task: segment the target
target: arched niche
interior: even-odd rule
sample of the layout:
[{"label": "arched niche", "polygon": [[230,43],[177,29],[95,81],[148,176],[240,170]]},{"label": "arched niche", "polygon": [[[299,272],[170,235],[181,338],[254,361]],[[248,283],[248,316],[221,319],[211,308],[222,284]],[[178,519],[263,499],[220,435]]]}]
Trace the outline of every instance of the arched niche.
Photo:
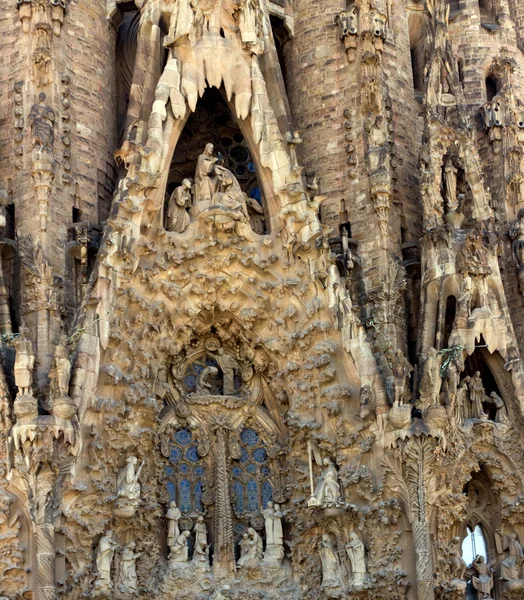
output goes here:
[{"label": "arched niche", "polygon": [[[213,105],[213,98],[222,105],[226,106],[243,139],[243,143],[249,152],[255,168],[253,175],[258,181],[264,212],[266,230],[270,231],[272,218],[276,216],[280,210],[280,204],[276,192],[273,188],[271,171],[261,164],[259,147],[254,140],[250,119],[241,119],[237,117],[233,102],[228,100],[223,87],[219,89],[207,87],[203,97],[198,100],[197,109],[208,104]],[[171,166],[176,165],[179,158],[183,159],[179,154],[179,144],[184,130],[189,121],[195,118],[188,108],[184,118],[175,120],[169,111],[165,124],[163,146],[163,163],[161,177],[158,183],[158,188],[161,199],[166,195]],[[199,155],[204,149],[206,143],[215,141],[209,138],[198,151]],[[220,146],[220,138],[214,142]]]},{"label": "arched niche", "polygon": [[452,331],[457,309],[457,299],[460,293],[460,288],[455,276],[451,276],[444,279],[440,287],[438,303],[438,314],[436,328],[435,342],[434,347],[438,350],[448,347],[449,339]]},{"label": "arched niche", "polygon": [[[213,143],[215,154],[221,154],[223,166],[230,170],[237,179],[242,190],[264,210],[266,205],[262,186],[258,178],[256,164],[248,142],[222,94],[215,88],[208,88],[203,97],[199,99],[195,112],[190,114],[179,138],[169,166],[169,172],[165,192],[165,203],[176,186],[181,184],[184,178],[193,179],[198,157],[209,142]],[[255,225],[254,230],[261,235],[267,232],[267,218],[255,211],[248,200],[248,211]]]},{"label": "arched niche", "polygon": [[413,81],[414,95],[416,100],[422,103],[425,86],[425,69],[428,58],[428,46],[427,42],[429,33],[427,15],[421,12],[410,12],[408,20],[409,33],[410,53]]}]

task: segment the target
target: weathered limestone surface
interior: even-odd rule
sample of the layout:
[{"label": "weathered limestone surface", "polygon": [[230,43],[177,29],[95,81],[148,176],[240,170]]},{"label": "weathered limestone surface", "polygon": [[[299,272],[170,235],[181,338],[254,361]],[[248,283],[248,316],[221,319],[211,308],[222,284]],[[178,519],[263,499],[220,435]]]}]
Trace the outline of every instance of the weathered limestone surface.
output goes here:
[{"label": "weathered limestone surface", "polygon": [[44,600],[90,598],[235,599],[518,599],[524,595],[524,366],[520,353],[524,340],[524,8],[516,0],[274,0],[0,0],[0,597]]}]

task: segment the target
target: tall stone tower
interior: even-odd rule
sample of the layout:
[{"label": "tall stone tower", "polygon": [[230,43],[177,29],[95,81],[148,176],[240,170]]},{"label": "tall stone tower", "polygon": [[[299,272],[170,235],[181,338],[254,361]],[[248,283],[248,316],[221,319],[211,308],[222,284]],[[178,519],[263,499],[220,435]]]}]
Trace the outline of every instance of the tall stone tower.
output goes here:
[{"label": "tall stone tower", "polygon": [[524,598],[524,366],[521,357],[524,329],[524,4],[517,0],[0,0],[0,596],[9,600],[144,599],[180,600],[261,599],[507,600]]}]

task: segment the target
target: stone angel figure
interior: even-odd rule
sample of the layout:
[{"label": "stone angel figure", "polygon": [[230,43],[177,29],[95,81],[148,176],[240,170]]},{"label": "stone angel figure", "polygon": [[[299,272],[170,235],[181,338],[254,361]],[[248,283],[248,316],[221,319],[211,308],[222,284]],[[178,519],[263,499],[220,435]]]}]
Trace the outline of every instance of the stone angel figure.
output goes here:
[{"label": "stone angel figure", "polygon": [[130,500],[140,500],[140,495],[141,487],[138,480],[144,463],[143,461],[140,466],[136,471],[137,458],[133,456],[127,458],[127,465],[119,473],[117,479],[117,497],[122,498],[126,498]]},{"label": "stone angel figure", "polygon": [[[317,506],[324,507],[330,505],[336,505],[342,502],[341,489],[339,481],[337,468],[330,457],[326,457],[322,458],[319,449],[313,442],[308,442],[310,475],[311,496],[308,502],[308,506]],[[322,467],[322,472],[317,483],[316,487],[314,486],[313,465],[313,455],[317,464]]]}]

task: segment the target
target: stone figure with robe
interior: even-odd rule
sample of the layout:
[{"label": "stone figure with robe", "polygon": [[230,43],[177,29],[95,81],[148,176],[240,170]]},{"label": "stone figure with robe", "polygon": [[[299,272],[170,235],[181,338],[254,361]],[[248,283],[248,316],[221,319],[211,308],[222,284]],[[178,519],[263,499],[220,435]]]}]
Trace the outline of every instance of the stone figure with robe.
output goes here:
[{"label": "stone figure with robe", "polygon": [[521,208],[517,214],[517,218],[511,224],[508,233],[509,236],[512,241],[513,256],[515,264],[519,269],[524,269],[524,208]]},{"label": "stone figure with robe", "polygon": [[213,155],[214,149],[213,144],[209,143],[205,147],[204,152],[198,157],[195,175],[195,200],[193,208],[196,216],[211,205],[211,201],[216,190],[218,181],[216,176],[215,167],[219,159]]},{"label": "stone figure with robe", "polygon": [[248,568],[256,568],[260,565],[263,555],[263,544],[262,539],[253,528],[249,528],[240,542],[241,554],[236,566]]},{"label": "stone figure with robe", "polygon": [[512,533],[508,539],[506,548],[508,552],[508,556],[501,561],[501,579],[509,581],[521,580],[521,573],[522,565],[524,562],[524,550],[518,539],[516,534]]},{"label": "stone figure with robe", "polygon": [[422,407],[427,409],[430,405],[439,404],[440,402],[440,390],[442,383],[440,372],[441,361],[437,351],[435,348],[429,348],[427,352],[427,356],[423,366],[422,375],[420,385],[420,395]]},{"label": "stone figure with robe", "polygon": [[457,168],[454,166],[452,158],[448,157],[444,165],[443,176],[445,188],[447,211],[456,210],[458,207],[457,192]]},{"label": "stone figure with robe", "polygon": [[18,388],[19,394],[31,396],[32,392],[31,388],[33,380],[33,370],[35,359],[31,341],[26,336],[26,332],[25,328],[21,328],[20,335],[14,341],[14,345],[16,352],[14,367],[14,372],[15,384]]},{"label": "stone figure with robe", "polygon": [[327,588],[338,588],[342,586],[342,581],[341,566],[338,553],[329,534],[323,533],[320,545],[320,553],[322,568],[322,587]]},{"label": "stone figure with robe", "polygon": [[180,510],[177,506],[176,501],[171,501],[166,514],[166,518],[168,522],[168,527],[167,544],[171,551],[175,545],[177,540],[180,535],[179,525],[179,521],[182,515]]},{"label": "stone figure with robe", "polygon": [[188,530],[184,530],[177,538],[176,541],[171,550],[169,557],[170,562],[175,563],[187,563],[189,560],[189,549],[188,540],[190,536],[190,532]]},{"label": "stone figure with robe", "polygon": [[395,402],[399,404],[403,404],[403,399],[405,395],[409,390],[409,382],[413,368],[400,349],[397,349],[392,362],[392,368],[394,377],[395,389]]},{"label": "stone figure with robe", "polygon": [[278,504],[273,505],[273,502],[269,501],[266,508],[262,512],[265,522],[266,544],[266,549],[264,557],[264,562],[274,562],[279,565],[284,555],[282,520],[283,515]]},{"label": "stone figure with robe", "polygon": [[367,569],[366,568],[365,548],[363,543],[356,532],[354,531],[350,533],[350,540],[345,546],[351,567],[351,586],[360,587],[365,583]]},{"label": "stone figure with robe", "polygon": [[323,466],[323,470],[318,482],[314,495],[317,506],[323,506],[331,504],[338,504],[341,500],[341,490],[338,478],[338,474],[336,466],[329,457],[325,457],[322,461]]},{"label": "stone figure with robe", "polygon": [[478,575],[473,575],[471,579],[474,589],[477,590],[477,598],[480,600],[484,598],[492,598],[490,593],[494,585],[493,576],[493,569],[489,563],[487,563],[484,557],[477,555],[472,565]]},{"label": "stone figure with robe", "polygon": [[28,116],[28,120],[31,126],[33,148],[36,150],[43,150],[52,153],[54,140],[54,130],[55,114],[52,108],[45,104],[46,94],[42,91],[39,95],[39,103],[33,105]]},{"label": "stone figure with robe", "polygon": [[484,410],[483,405],[486,396],[484,387],[479,370],[478,370],[470,380],[469,384],[470,400],[472,405],[474,418],[483,419],[487,419],[487,415]]},{"label": "stone figure with robe", "polygon": [[117,497],[135,501],[140,499],[141,486],[138,480],[143,464],[136,471],[137,458],[133,456],[127,458],[127,465],[119,473],[117,479]]},{"label": "stone figure with robe", "polygon": [[119,582],[119,588],[122,593],[138,593],[138,586],[136,568],[136,559],[140,557],[142,553],[136,553],[135,551],[136,543],[131,541],[126,544],[123,549],[120,561]]},{"label": "stone figure with robe", "polygon": [[108,530],[100,539],[98,544],[96,557],[97,581],[97,585],[111,585],[111,569],[115,550],[119,545],[114,541],[112,530]]},{"label": "stone figure with robe", "polygon": [[223,348],[219,348],[216,354],[212,354],[212,356],[216,361],[223,375],[223,395],[227,396],[231,396],[235,395],[235,383],[234,379],[235,375],[235,371],[240,369],[240,366],[236,359],[230,354],[226,352]]},{"label": "stone figure with robe", "polygon": [[166,230],[171,232],[182,233],[186,230],[190,223],[189,214],[187,210],[192,204],[191,189],[192,184],[188,178],[183,180],[181,185],[175,188],[170,197],[168,205],[166,224]]}]

